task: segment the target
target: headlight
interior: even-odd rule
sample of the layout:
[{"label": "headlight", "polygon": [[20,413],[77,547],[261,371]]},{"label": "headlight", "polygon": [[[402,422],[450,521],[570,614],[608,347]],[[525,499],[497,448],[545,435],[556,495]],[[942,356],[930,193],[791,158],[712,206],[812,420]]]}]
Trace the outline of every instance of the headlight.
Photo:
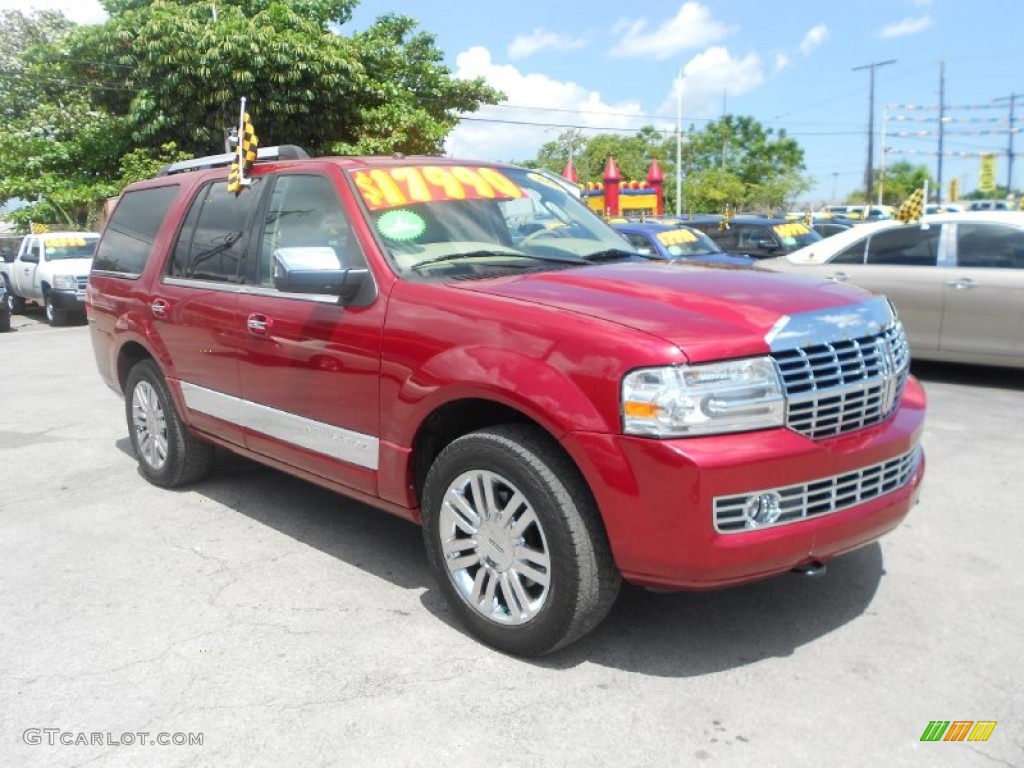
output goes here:
[{"label": "headlight", "polygon": [[64,290],[77,290],[78,282],[76,277],[72,275],[58,275],[53,276],[53,288]]},{"label": "headlight", "polygon": [[630,372],[623,380],[622,397],[623,431],[627,434],[662,438],[692,436],[762,429],[783,426],[785,419],[785,397],[775,364],[770,358],[764,357],[708,364],[641,369]]}]

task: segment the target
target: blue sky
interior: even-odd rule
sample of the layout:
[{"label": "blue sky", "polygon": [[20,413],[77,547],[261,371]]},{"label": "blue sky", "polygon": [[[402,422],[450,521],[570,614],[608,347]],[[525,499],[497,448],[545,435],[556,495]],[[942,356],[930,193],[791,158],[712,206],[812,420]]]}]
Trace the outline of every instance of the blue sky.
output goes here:
[{"label": "blue sky", "polygon": [[[449,0],[362,0],[350,27],[363,29],[382,13],[399,13],[418,19],[421,29],[435,34],[448,66],[459,77],[481,76],[508,96],[506,103],[477,112],[452,134],[445,149],[451,154],[487,159],[520,160],[533,157],[539,146],[572,125],[588,133],[630,131],[650,123],[674,136],[677,87],[681,87],[684,130],[728,113],[753,116],[769,128],[784,129],[805,149],[807,172],[816,182],[809,196],[815,203],[839,197],[863,185],[866,158],[870,72],[853,68],[895,58],[894,63],[875,69],[875,168],[882,162],[882,127],[887,129],[885,161],[907,160],[938,173],[938,110],[889,105],[937,106],[940,99],[940,61],[945,61],[945,132],[942,176],[946,186],[956,176],[965,192],[977,187],[981,152],[996,152],[996,181],[1006,184],[1009,104],[989,108],[993,101],[1017,92],[1014,187],[1024,188],[1024,47],[1020,42],[1024,21],[1023,0],[895,0],[834,3],[749,0],[649,0],[643,4],[571,0],[520,0],[511,4]],[[0,7],[61,6],[70,17],[85,23],[102,17],[96,0],[0,0]]]}]

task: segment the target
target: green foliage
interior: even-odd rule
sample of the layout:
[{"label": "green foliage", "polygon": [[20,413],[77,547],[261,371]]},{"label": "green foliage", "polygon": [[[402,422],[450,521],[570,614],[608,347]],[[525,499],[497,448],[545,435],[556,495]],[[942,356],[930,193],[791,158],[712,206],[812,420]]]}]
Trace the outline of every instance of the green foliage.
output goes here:
[{"label": "green foliage", "polygon": [[[883,176],[881,170],[875,173],[874,190],[883,189],[883,203],[890,205],[899,205],[905,200],[917,189],[922,187],[926,181],[930,184],[930,189],[934,190],[935,182],[931,177],[926,165],[913,165],[906,161],[899,161],[886,168]],[[863,199],[863,190],[859,195]]]},{"label": "green foliage", "polygon": [[110,18],[104,24],[78,27],[56,12],[0,12],[0,94],[5,108],[0,115],[0,203],[17,197],[33,203],[13,218],[80,227],[95,219],[103,201],[130,181],[150,175],[163,164],[186,157],[223,152],[226,130],[238,123],[240,97],[245,96],[261,145],[298,144],[311,153],[439,153],[459,114],[503,98],[481,80],[455,80],[430,34],[417,31],[414,19],[388,14],[364,31],[345,37],[340,27],[350,20],[355,0],[104,0]]},{"label": "green foliage", "polygon": [[[810,188],[810,181],[804,174],[804,154],[797,142],[781,131],[777,134],[749,116],[726,116],[697,132],[692,126],[684,138],[682,150],[684,209],[693,212],[722,212],[727,205],[733,209],[757,211],[782,210],[793,199]],[[624,180],[644,180],[652,159],[657,159],[665,176],[666,210],[675,210],[676,141],[675,134],[666,135],[651,126],[646,126],[632,136],[601,134],[586,139],[576,130],[564,132],[554,141],[543,145],[534,159],[523,163],[562,173],[571,150],[575,166],[581,182],[600,182],[608,157],[614,157]]]}]

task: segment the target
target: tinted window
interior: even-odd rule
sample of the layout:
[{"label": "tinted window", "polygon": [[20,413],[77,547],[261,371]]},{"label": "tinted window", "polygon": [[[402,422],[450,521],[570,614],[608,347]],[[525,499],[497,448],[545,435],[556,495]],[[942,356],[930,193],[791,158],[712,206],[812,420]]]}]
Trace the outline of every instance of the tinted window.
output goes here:
[{"label": "tinted window", "polygon": [[238,282],[243,281],[243,267],[250,225],[259,200],[259,188],[262,178],[253,178],[250,186],[236,195],[227,191],[227,181],[221,181],[206,185],[192,203],[175,249],[169,272],[172,277]]},{"label": "tinted window", "polygon": [[966,267],[1024,269],[1024,230],[1004,225],[984,223],[960,223],[958,227],[957,246],[957,266]]},{"label": "tinted window", "polygon": [[937,248],[941,227],[935,226],[924,228],[917,226],[908,226],[884,231],[872,236],[868,242],[867,263],[875,265],[935,266],[937,258]]},{"label": "tinted window", "polygon": [[865,253],[866,239],[861,239],[838,253],[830,262],[834,264],[863,264],[865,259]]},{"label": "tinted window", "polygon": [[94,257],[93,269],[107,271],[136,276],[142,272],[151,254],[156,235],[168,209],[179,192],[177,184],[128,192],[121,197],[107,225]]},{"label": "tinted window", "polygon": [[273,286],[274,250],[281,248],[308,247],[329,247],[333,249],[343,267],[365,266],[365,260],[330,180],[326,177],[310,175],[282,175],[276,179],[264,221],[256,281],[265,286]]},{"label": "tinted window", "polygon": [[778,247],[779,243],[770,231],[765,228],[759,227],[752,227],[740,225],[733,225],[732,228],[735,232],[737,248],[742,249],[754,249]]}]

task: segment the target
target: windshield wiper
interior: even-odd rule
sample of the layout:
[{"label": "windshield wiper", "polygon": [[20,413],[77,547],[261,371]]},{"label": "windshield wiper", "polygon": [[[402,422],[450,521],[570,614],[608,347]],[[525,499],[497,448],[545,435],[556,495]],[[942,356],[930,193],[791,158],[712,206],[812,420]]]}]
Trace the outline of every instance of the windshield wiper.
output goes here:
[{"label": "windshield wiper", "polygon": [[640,260],[644,257],[640,253],[620,248],[613,248],[594,252],[582,257],[589,262],[597,262],[617,260],[621,259]]},{"label": "windshield wiper", "polygon": [[527,259],[552,262],[575,264],[586,263],[584,258],[572,256],[568,258],[544,255],[527,254],[515,251],[476,250],[442,255],[419,262],[410,268],[415,270],[445,262],[463,259],[476,258],[506,258]]}]

